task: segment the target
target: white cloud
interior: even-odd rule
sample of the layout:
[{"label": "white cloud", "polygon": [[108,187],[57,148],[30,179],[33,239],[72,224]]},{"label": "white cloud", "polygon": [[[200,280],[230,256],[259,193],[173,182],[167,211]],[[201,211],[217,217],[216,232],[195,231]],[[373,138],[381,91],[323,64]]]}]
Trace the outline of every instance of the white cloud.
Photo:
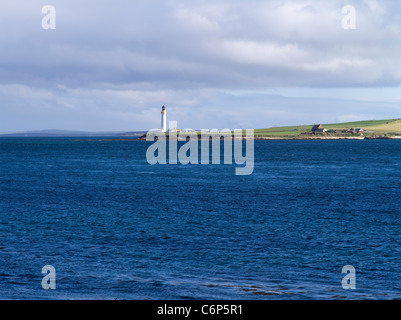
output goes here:
[{"label": "white cloud", "polygon": [[54,98],[54,94],[50,91],[45,89],[38,89],[30,87],[25,85],[15,84],[8,84],[4,85],[0,85],[0,94],[4,97],[10,97],[19,98],[23,99],[27,101],[34,100],[46,100]]},{"label": "white cloud", "polygon": [[218,49],[222,58],[225,58],[239,64],[253,64],[263,66],[270,66],[293,67],[307,57],[306,53],[299,49],[297,45],[291,44],[287,44],[281,45],[273,43],[259,43],[252,41],[230,40],[226,40],[221,43]]}]

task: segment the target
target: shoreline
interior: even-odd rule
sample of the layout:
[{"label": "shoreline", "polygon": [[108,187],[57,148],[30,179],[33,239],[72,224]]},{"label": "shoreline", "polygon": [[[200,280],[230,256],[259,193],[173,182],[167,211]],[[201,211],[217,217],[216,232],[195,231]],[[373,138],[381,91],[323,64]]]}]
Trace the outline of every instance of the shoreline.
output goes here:
[{"label": "shoreline", "polygon": [[[254,137],[253,140],[261,141],[265,140],[384,140],[397,139],[401,139],[401,136],[388,137],[384,137],[380,136],[381,137]],[[128,139],[120,138],[112,138],[110,139],[81,139],[84,140],[111,141],[146,141],[146,138],[126,138]],[[242,136],[242,140],[248,140],[251,138],[243,137]],[[188,141],[185,139],[177,139],[177,141]],[[198,140],[204,140],[206,139],[198,138]],[[166,141],[170,140],[166,136]],[[222,137],[220,140],[224,140]]]},{"label": "shoreline", "polygon": [[[401,139],[401,136],[385,136],[381,135],[367,136],[324,136],[321,135],[317,136],[308,136],[288,137],[284,137],[276,136],[278,137],[259,136],[255,136],[251,138],[244,136],[240,139],[243,140],[249,140],[251,139],[259,141],[276,140],[382,140],[397,139]],[[146,141],[146,137],[143,136],[139,137],[121,137],[99,138],[92,137],[84,138],[80,138],[75,140],[84,141]],[[203,138],[198,135],[198,141],[212,140],[210,136]],[[188,141],[188,139],[184,138],[177,137],[177,141]],[[170,138],[166,135],[165,139],[167,142]],[[224,136],[220,136],[220,140],[224,140]],[[232,141],[240,138],[236,138],[232,137]],[[148,141],[152,143],[152,140]]]}]

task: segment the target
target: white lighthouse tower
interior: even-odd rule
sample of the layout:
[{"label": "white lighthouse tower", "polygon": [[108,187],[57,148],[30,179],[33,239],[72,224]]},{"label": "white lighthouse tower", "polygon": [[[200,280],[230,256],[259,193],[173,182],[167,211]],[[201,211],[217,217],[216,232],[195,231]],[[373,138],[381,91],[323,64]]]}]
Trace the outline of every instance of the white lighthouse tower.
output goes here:
[{"label": "white lighthouse tower", "polygon": [[166,114],[166,110],[165,106],[162,106],[161,117],[161,128],[162,132],[167,132],[167,125]]}]

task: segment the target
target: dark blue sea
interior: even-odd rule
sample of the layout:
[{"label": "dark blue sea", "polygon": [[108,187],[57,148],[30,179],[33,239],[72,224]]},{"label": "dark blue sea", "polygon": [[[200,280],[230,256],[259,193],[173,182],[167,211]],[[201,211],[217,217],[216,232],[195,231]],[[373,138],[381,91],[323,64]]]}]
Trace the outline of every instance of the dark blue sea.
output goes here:
[{"label": "dark blue sea", "polygon": [[[145,156],[150,142],[93,138],[0,138],[0,299],[287,299],[400,299],[401,288],[401,140],[255,141],[255,171],[249,176],[235,176],[236,165],[149,165]],[[42,289],[42,268],[50,264],[56,269],[56,289]],[[347,290],[342,287],[342,267],[351,264],[356,270],[356,288]]]}]

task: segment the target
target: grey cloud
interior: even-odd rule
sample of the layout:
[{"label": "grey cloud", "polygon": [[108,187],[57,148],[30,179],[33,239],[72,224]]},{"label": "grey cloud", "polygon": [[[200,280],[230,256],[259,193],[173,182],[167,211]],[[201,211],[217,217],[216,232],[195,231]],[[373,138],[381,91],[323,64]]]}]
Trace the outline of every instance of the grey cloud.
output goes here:
[{"label": "grey cloud", "polygon": [[[21,7],[22,17],[27,20],[18,27],[17,43],[3,36],[1,40],[6,48],[3,54],[1,69],[6,69],[5,64],[25,66],[28,74],[31,67],[53,68],[54,72],[47,72],[46,77],[61,81],[76,67],[82,71],[73,70],[77,81],[88,82],[137,82],[139,77],[156,81],[165,79],[172,83],[193,82],[200,85],[210,82],[217,86],[246,85],[258,86],[271,85],[297,85],[332,86],[367,85],[398,85],[401,77],[394,67],[400,64],[398,56],[400,27],[394,6],[385,2],[375,5],[373,1],[361,1],[357,7],[358,31],[343,31],[340,26],[342,1],[334,1],[329,4],[309,0],[306,5],[301,1],[267,1],[167,2],[161,1],[139,2],[116,1],[112,3],[104,1],[91,1],[83,3],[76,1],[56,2],[58,28],[54,31],[44,31],[39,28],[40,15],[27,15],[26,11],[33,11],[33,3],[27,8]],[[20,24],[18,17],[10,16],[4,24]],[[16,68],[16,72],[24,78],[24,69]],[[39,4],[35,9],[39,13],[40,1],[32,1]]]},{"label": "grey cloud", "polygon": [[[235,1],[229,0],[207,1],[122,1],[90,0],[85,2],[52,0],[57,12],[57,30],[45,30],[41,28],[41,7],[48,3],[43,1],[3,0],[0,6],[0,28],[8,31],[0,33],[0,84],[3,88],[12,85],[31,90],[47,90],[50,96],[38,98],[28,102],[16,91],[8,92],[0,91],[3,109],[14,119],[18,119],[17,105],[31,105],[27,113],[45,115],[51,121],[78,128],[81,124],[74,124],[74,119],[92,114],[102,128],[107,127],[115,131],[118,127],[141,126],[141,130],[158,123],[157,115],[146,111],[165,103],[181,116],[181,122],[195,121],[189,127],[220,123],[224,126],[247,123],[256,127],[262,125],[255,113],[277,118],[272,122],[296,121],[292,115],[295,107],[300,120],[316,113],[318,103],[334,109],[324,117],[336,120],[347,111],[330,99],[322,100],[311,97],[308,106],[283,96],[280,100],[266,95],[257,99],[251,95],[230,96],[224,92],[240,90],[261,90],[274,87],[337,88],[399,86],[401,81],[400,45],[401,25],[400,21],[401,5],[391,1],[353,1],[357,11],[357,30],[342,30],[341,25],[343,2],[337,0],[326,2],[316,0],[304,1]],[[391,115],[392,111],[375,112],[376,105],[347,100],[342,105],[353,106],[361,112],[365,108],[373,111],[360,114],[373,115]],[[241,120],[239,113],[246,108],[252,108],[247,120]],[[219,110],[219,116],[209,117],[212,110]],[[71,118],[71,123],[61,122],[62,118]],[[107,123],[106,118],[114,119],[112,123]],[[48,110],[41,109],[40,105],[47,106]]]}]

